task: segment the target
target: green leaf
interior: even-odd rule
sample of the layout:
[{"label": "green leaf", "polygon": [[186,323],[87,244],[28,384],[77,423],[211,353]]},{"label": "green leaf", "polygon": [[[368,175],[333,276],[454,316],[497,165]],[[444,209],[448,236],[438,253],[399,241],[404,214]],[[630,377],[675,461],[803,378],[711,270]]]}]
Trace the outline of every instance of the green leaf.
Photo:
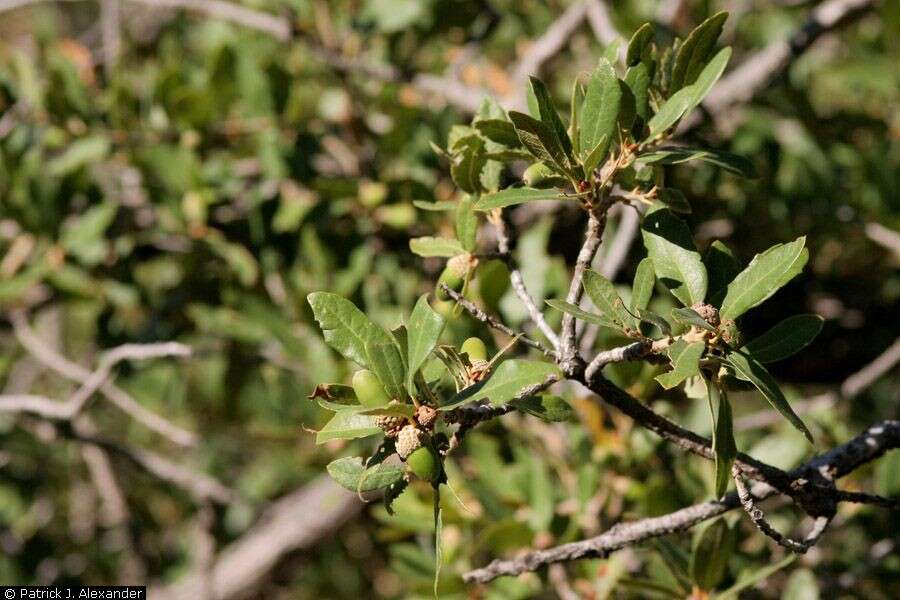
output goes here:
[{"label": "green leaf", "polygon": [[383,342],[366,343],[366,349],[368,354],[369,366],[384,386],[387,393],[392,399],[404,399],[407,395],[406,390],[407,372],[404,361],[397,344],[394,340]]},{"label": "green leaf", "polygon": [[665,147],[640,155],[636,161],[638,165],[655,164],[680,164],[695,160],[709,163],[741,176],[751,178],[755,176],[755,170],[752,163],[745,157],[723,151],[685,146],[683,147]]},{"label": "green leaf", "polygon": [[498,406],[506,403],[515,398],[526,388],[543,383],[549,376],[559,376],[560,372],[556,366],[548,362],[516,359],[503,361],[485,380],[463,390],[452,397],[446,405],[442,406],[440,410],[446,410],[464,403],[469,403],[488,398],[493,405]]},{"label": "green leaf", "polygon": [[465,249],[459,241],[455,239],[426,236],[424,237],[414,238],[410,239],[409,244],[410,249],[414,254],[424,257],[450,257],[465,253]]},{"label": "green leaf", "polygon": [[649,132],[644,141],[652,140],[663,133],[675,124],[693,104],[695,96],[694,90],[689,87],[678,91],[668,99],[650,120],[648,123]]},{"label": "green leaf", "polygon": [[585,177],[589,176],[592,170],[602,163],[608,151],[609,139],[604,137],[594,146],[583,160],[583,172]]},{"label": "green leaf", "polygon": [[805,237],[801,237],[790,243],[777,245],[754,257],[750,264],[727,285],[727,293],[722,303],[721,314],[722,319],[735,319],[750,309],[758,305],[770,297],[779,289],[801,272],[808,259],[808,251],[805,247]]},{"label": "green leaf", "polygon": [[109,243],[106,238],[105,232],[113,222],[118,211],[117,203],[107,201],[90,207],[74,220],[64,224],[59,240],[61,246],[85,266],[91,267],[100,264],[107,256],[109,252]]},{"label": "green leaf", "polygon": [[108,138],[101,135],[92,135],[72,142],[63,153],[47,161],[44,165],[45,173],[52,177],[63,177],[89,165],[98,163],[107,157],[112,146]]},{"label": "green leaf", "polygon": [[410,392],[414,393],[414,385],[413,380],[415,375],[428,357],[436,345],[445,325],[444,319],[431,308],[427,300],[427,295],[422,295],[417,302],[411,315],[407,327],[408,369],[406,385]]},{"label": "green leaf", "polygon": [[476,248],[478,223],[478,218],[474,211],[474,201],[471,197],[467,197],[460,201],[457,209],[456,220],[456,234],[464,249],[469,252],[473,252]]},{"label": "green leaf", "polygon": [[538,159],[554,167],[562,174],[568,176],[571,171],[565,149],[560,144],[552,127],[523,113],[512,111],[508,114],[523,145]]},{"label": "green leaf", "polygon": [[715,454],[715,492],[717,498],[721,498],[725,493],[731,480],[731,470],[737,451],[733,433],[733,421],[731,407],[726,394],[722,391],[712,382],[706,382],[708,393],[709,407],[713,425],[713,450]]},{"label": "green leaf", "polygon": [[707,283],[707,275],[700,256],[695,247],[689,230],[686,224],[668,209],[658,208],[646,214],[642,227],[642,233],[644,244],[653,263],[657,277],[684,305],[689,306],[703,301],[706,293]]},{"label": "green leaf", "polygon": [[731,48],[723,48],[702,70],[692,85],[684,89],[691,89],[693,97],[692,103],[686,112],[687,113],[702,102],[723,73],[730,59],[731,53]]},{"label": "green leaf", "polygon": [[691,32],[681,45],[676,55],[671,77],[669,88],[670,93],[679,90],[683,87],[693,84],[706,64],[709,57],[721,32],[728,15],[728,12],[720,12],[707,19]]},{"label": "green leaf", "polygon": [[394,340],[387,331],[371,321],[352,303],[344,298],[335,294],[326,292],[313,292],[306,297],[313,311],[314,317],[321,327],[326,342],[346,358],[362,366],[375,370],[370,363],[366,347],[374,344],[394,344]]},{"label": "green leaf", "polygon": [[382,432],[381,428],[376,425],[374,416],[360,414],[357,406],[336,412],[328,422],[316,435],[316,444],[320,444],[333,439],[353,439],[371,436]]},{"label": "green leaf", "polygon": [[824,319],[817,315],[809,314],[791,316],[780,322],[762,335],[747,343],[743,348],[758,361],[763,364],[779,361],[791,356],[808,346],[819,333],[823,327]]},{"label": "green leaf", "polygon": [[433,592],[435,600],[437,600],[441,569],[443,564],[442,539],[443,524],[442,515],[442,509],[440,501],[440,489],[437,485],[434,490],[433,507],[433,517],[435,536],[435,568],[433,584]]},{"label": "green leaf", "polygon": [[736,530],[728,525],[727,520],[721,517],[702,524],[697,528],[693,539],[689,570],[690,575],[694,583],[703,590],[714,590],[727,574],[728,563],[734,550],[736,539]]},{"label": "green leaf", "polygon": [[720,593],[716,595],[716,600],[737,600],[740,596],[741,592],[756,585],[773,574],[789,565],[797,559],[798,555],[794,554],[789,554],[786,558],[774,564],[762,568],[749,575],[740,577],[734,585]]},{"label": "green leaf", "polygon": [[520,188],[508,188],[497,192],[483,195],[475,205],[475,210],[480,211],[488,211],[497,208],[501,208],[534,201],[553,200],[565,199],[567,197],[554,189]]},{"label": "green leaf", "polygon": [[[663,133],[671,127],[695,107],[701,103],[724,71],[731,54],[730,48],[725,48],[706,66],[694,84],[680,89],[670,97],[648,123],[649,133],[645,141],[651,140]],[[743,175],[743,171],[725,161],[721,166],[728,164],[730,168],[735,169]]]},{"label": "green leaf", "polygon": [[590,151],[590,155],[584,163],[584,171],[586,176],[590,174],[605,154],[614,135],[619,114],[622,92],[615,70],[608,60],[601,59],[588,84],[579,120],[580,124],[580,146],[583,152]]},{"label": "green leaf", "polygon": [[672,318],[677,322],[686,325],[699,327],[708,331],[714,332],[717,330],[711,325],[693,309],[688,307],[676,308],[671,311]]},{"label": "green leaf", "polygon": [[657,200],[668,208],[674,212],[685,214],[690,214],[692,210],[691,206],[682,192],[675,188],[657,188]]},{"label": "green leaf", "polygon": [[552,422],[561,422],[570,420],[573,414],[573,410],[566,400],[559,396],[554,395],[544,394],[545,395],[532,396],[512,401],[510,404],[518,410],[540,418],[545,421]]},{"label": "green leaf", "polygon": [[529,80],[537,102],[541,121],[549,126],[553,132],[559,145],[562,147],[567,157],[571,163],[572,155],[572,146],[566,128],[554,106],[552,98],[544,83],[540,80],[534,77],[530,77]]},{"label": "green leaf", "polygon": [[371,491],[387,487],[402,480],[404,476],[404,466],[382,463],[366,469],[360,457],[344,457],[331,462],[326,468],[330,476],[341,486],[351,491],[359,493]]},{"label": "green leaf", "polygon": [[617,324],[618,328],[626,332],[637,330],[637,324],[635,318],[629,314],[611,282],[600,274],[592,270],[587,270],[584,274],[583,284],[585,291],[603,317],[612,321]]},{"label": "green leaf", "polygon": [[726,364],[730,366],[738,377],[752,383],[761,392],[768,402],[796,428],[804,434],[809,441],[813,443],[812,434],[801,420],[794,412],[774,379],[764,366],[748,354],[740,350],[734,350],[727,353],[725,359]]},{"label": "green leaf", "polygon": [[630,90],[634,98],[635,106],[635,112],[642,120],[646,121],[649,116],[649,91],[652,81],[652,65],[643,62],[629,68],[626,73],[624,78],[624,82]]},{"label": "green leaf", "polygon": [[655,326],[660,329],[661,333],[666,336],[671,335],[671,326],[665,319],[653,312],[645,309],[638,308],[636,311],[641,321],[648,323]]},{"label": "green leaf", "polygon": [[727,290],[727,286],[741,270],[741,264],[731,250],[722,241],[714,240],[703,257],[703,262],[708,274],[708,291],[707,296],[709,303],[715,306],[720,306]]},{"label": "green leaf", "polygon": [[511,122],[504,119],[485,119],[474,122],[474,127],[486,138],[494,142],[512,148],[522,146],[515,128]]},{"label": "green leaf", "polygon": [[635,274],[632,288],[631,305],[632,312],[639,310],[645,310],[649,304],[655,286],[656,278],[653,263],[650,258],[644,258],[638,265]]},{"label": "green leaf", "polygon": [[644,24],[636,30],[629,42],[626,57],[626,66],[631,67],[637,65],[641,60],[644,53],[645,47],[649,45],[652,41],[654,36],[654,29],[652,24],[648,22]]},{"label": "green leaf", "polygon": [[477,194],[482,191],[480,177],[481,171],[485,167],[487,159],[485,153],[484,144],[482,140],[476,136],[471,136],[466,147],[454,161],[451,165],[451,176],[455,184],[466,193]]},{"label": "green leaf", "polygon": [[689,377],[699,374],[699,361],[705,349],[705,342],[696,342],[689,344],[679,339],[670,346],[667,352],[672,366],[672,371],[659,375],[655,379],[666,389],[670,389],[676,386]]},{"label": "green leaf", "polygon": [[620,325],[605,317],[588,312],[573,304],[560,300],[550,299],[544,301],[551,307],[564,313],[569,314],[579,319],[588,323],[613,329],[621,329]]},{"label": "green leaf", "polygon": [[577,157],[581,156],[580,135],[580,125],[579,118],[581,110],[581,104],[583,103],[584,91],[578,79],[576,77],[573,82],[572,91],[570,97],[570,120],[568,134],[573,146],[573,154]]}]

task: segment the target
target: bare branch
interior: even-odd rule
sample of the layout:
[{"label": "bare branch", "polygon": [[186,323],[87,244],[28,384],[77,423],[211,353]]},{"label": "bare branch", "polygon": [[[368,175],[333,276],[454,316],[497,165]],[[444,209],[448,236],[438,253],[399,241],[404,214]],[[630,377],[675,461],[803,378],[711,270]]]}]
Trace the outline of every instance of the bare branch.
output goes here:
[{"label": "bare branch", "polygon": [[588,366],[585,372],[585,379],[590,380],[604,367],[609,364],[627,361],[637,360],[647,355],[652,350],[652,343],[648,340],[641,340],[636,342],[623,346],[599,352]]},{"label": "bare branch", "polygon": [[497,318],[488,314],[473,303],[454,290],[450,289],[446,284],[440,283],[441,287],[451,298],[476,319],[505,334],[511,337],[515,337],[524,344],[540,351],[546,356],[552,358],[556,358],[556,353],[549,349],[539,342],[528,337],[522,333],[516,331],[504,324]]},{"label": "bare branch", "polygon": [[[629,523],[619,523],[599,536],[543,550],[531,551],[514,559],[493,561],[485,567],[468,572],[463,577],[465,581],[486,583],[497,577],[534,571],[549,564],[586,558],[609,556],[614,551],[660,536],[688,530],[699,523],[740,507],[741,503],[737,493],[733,491],[720,500],[705,502],[679,510],[664,516],[644,519]],[[839,477],[879,457],[889,450],[900,447],[900,421],[885,421],[869,428],[849,441],[791,471],[789,477],[793,480],[804,478],[815,472],[827,472]],[[777,493],[775,489],[765,483],[756,483],[750,492],[754,501],[760,501]],[[827,525],[828,517],[817,517],[807,539],[820,537]],[[835,501],[841,501],[846,493],[831,489]],[[852,495],[844,501],[855,501]]]},{"label": "bare branch", "polygon": [[[566,300],[570,304],[579,305],[583,292],[583,280],[584,274],[592,262],[601,242],[602,236],[606,221],[606,207],[595,207],[590,210],[585,232],[584,241],[577,257]],[[575,317],[567,313],[563,315],[560,340],[560,364],[565,372],[572,373],[577,352],[575,347],[576,339]]]},{"label": "bare branch", "polygon": [[[83,367],[65,358],[40,339],[29,325],[27,316],[22,310],[16,310],[9,314],[15,335],[20,344],[37,360],[62,376],[86,386],[93,383],[91,379],[92,373]],[[146,409],[122,389],[109,382],[102,382],[98,389],[112,404],[145,426],[181,446],[195,446],[197,439],[194,434],[172,423],[166,419]],[[171,350],[177,348],[172,346],[164,346],[165,349]],[[181,352],[184,346],[179,345],[176,351]],[[122,352],[125,353],[134,352],[133,348]]]},{"label": "bare branch", "polygon": [[[342,488],[332,481],[328,475],[322,475],[306,486],[292,492],[274,503],[253,527],[221,551],[212,564],[208,581],[212,591],[211,596],[219,600],[230,600],[245,596],[263,582],[274,567],[290,552],[311,548],[322,540],[332,536],[335,530],[359,513],[363,506],[357,495]],[[196,579],[200,574],[193,573],[173,585],[151,587],[149,597],[161,600],[193,600],[199,585]]]},{"label": "bare branch", "polygon": [[[615,27],[606,4],[603,0],[587,0],[587,16],[588,22],[598,41],[605,46],[623,39],[621,35]],[[619,50],[621,59],[624,60],[627,48],[624,44]]]},{"label": "bare branch", "polygon": [[530,45],[513,70],[513,81],[520,85],[531,75],[537,75],[542,64],[565,47],[574,31],[581,25],[587,13],[587,8],[590,2],[580,1],[572,4],[551,24],[541,37],[536,40]]},{"label": "bare branch", "polygon": [[734,468],[732,472],[733,477],[741,504],[756,527],[765,535],[781,546],[793,552],[800,554],[805,554],[811,546],[815,544],[832,518],[827,516],[816,517],[813,528],[803,541],[797,541],[785,536],[773,528],[770,523],[766,520],[764,512],[757,506],[738,469]]},{"label": "bare branch", "polygon": [[287,19],[267,13],[251,9],[236,3],[222,0],[129,0],[156,8],[171,8],[182,9],[202,13],[212,17],[233,22],[242,26],[260,31],[268,34],[280,41],[288,41],[291,37],[291,24]]},{"label": "bare branch", "polygon": [[498,244],[498,251],[507,264],[510,274],[511,284],[516,294],[525,306],[532,321],[547,338],[555,349],[559,351],[559,337],[546,321],[544,316],[527,290],[523,277],[512,256],[509,237],[506,224],[501,210],[497,209],[491,213],[489,219],[495,227]]}]

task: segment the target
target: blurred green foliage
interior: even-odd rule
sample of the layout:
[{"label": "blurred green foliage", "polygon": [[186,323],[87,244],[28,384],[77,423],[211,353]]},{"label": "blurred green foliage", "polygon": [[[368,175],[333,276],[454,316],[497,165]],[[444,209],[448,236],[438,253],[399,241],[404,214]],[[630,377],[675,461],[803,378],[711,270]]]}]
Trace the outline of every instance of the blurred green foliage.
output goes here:
[{"label": "blurred green foliage", "polygon": [[[403,72],[440,72],[471,43],[477,51],[460,73],[502,95],[512,89],[508,73],[523,50],[565,10],[566,2],[475,0],[267,1],[254,7],[289,14],[301,35],[289,43],[215,19],[125,6],[122,55],[107,71],[101,66],[96,4],[40,5],[4,14],[0,55],[0,311],[30,303],[37,326],[75,360],[87,365],[98,351],[121,343],[179,340],[196,349],[188,361],[159,360],[121,369],[117,382],[147,407],[202,436],[196,451],[181,452],[101,402],[89,409],[101,430],[126,443],[158,448],[230,484],[247,502],[217,509],[216,541],[224,545],[246,531],[269,501],[315,478],[344,443],[317,448],[303,428],[319,428],[329,415],[304,398],[319,381],[349,381],[349,369],[320,339],[304,297],[323,289],[351,298],[377,322],[392,327],[433,284],[442,262],[409,254],[409,238],[453,232],[453,217],[412,204],[449,200],[455,192],[447,168],[429,147],[467,117],[412,86],[334,69],[317,50],[332,44]],[[690,135],[751,159],[760,177],[748,183],[707,165],[668,167],[695,209],[689,219],[702,243],[724,238],[744,261],[775,243],[807,235],[812,266],[746,323],[757,334],[799,309],[823,315],[827,325],[811,349],[773,369],[794,400],[838,384],[888,346],[897,334],[898,258],[864,235],[871,224],[900,229],[900,5],[885,1],[873,12],[818,42],[728,124],[727,135],[706,122]],[[444,495],[444,597],[468,597],[458,574],[519,547],[566,543],[605,529],[623,518],[659,515],[711,496],[712,474],[706,464],[673,450],[615,413],[601,412],[574,393],[569,397],[580,423],[545,425],[523,418],[508,418],[471,434],[447,474],[462,503]],[[105,534],[76,445],[46,440],[35,420],[1,415],[0,431],[0,583],[113,583],[123,567],[121,542]],[[413,597],[430,595],[434,564],[430,495],[418,487],[400,497],[391,518],[379,506],[276,571],[258,597],[303,598]],[[808,598],[818,583],[823,597],[890,598],[900,584],[900,571],[894,526],[878,508],[846,507],[818,551],[779,572],[746,597]],[[131,513],[131,530],[150,579],[174,580],[185,570],[191,551],[187,536],[197,508],[187,496],[123,462],[117,470]],[[569,565],[570,583],[584,597],[649,597],[645,579],[681,581],[673,557],[691,551],[691,535],[680,535],[621,555]],[[574,252],[574,218],[540,218],[519,234],[523,274],[537,300],[560,296]],[[815,411],[804,417],[825,449],[879,418],[897,418],[896,372],[850,403]],[[800,25],[811,3],[757,2],[728,29],[735,63]],[[585,25],[543,69],[551,91],[563,107],[575,74],[592,69],[602,50]],[[652,383],[653,370],[627,364],[613,378],[683,424],[709,429],[703,410]],[[0,376],[8,390],[27,382],[31,392],[64,399],[74,389],[49,373],[28,374],[28,358],[5,327],[0,340]],[[811,452],[794,430],[782,425],[738,434],[738,446],[781,467],[798,464]],[[715,583],[723,590],[782,558],[741,519],[733,553]],[[536,575],[494,582],[480,598],[555,597],[554,585]],[[897,452],[849,477],[849,486],[897,494]],[[527,315],[508,289],[481,286],[481,300],[513,324]],[[612,9],[620,32],[655,18],[656,2],[627,0]],[[728,3],[689,1],[666,42]],[[485,330],[458,314],[446,333],[457,342]],[[735,395],[735,418],[764,409],[760,398]],[[782,510],[771,517],[783,531],[794,525],[796,515]],[[503,281],[501,264],[488,262],[480,279]],[[620,277],[629,282],[642,256],[632,252]]]}]

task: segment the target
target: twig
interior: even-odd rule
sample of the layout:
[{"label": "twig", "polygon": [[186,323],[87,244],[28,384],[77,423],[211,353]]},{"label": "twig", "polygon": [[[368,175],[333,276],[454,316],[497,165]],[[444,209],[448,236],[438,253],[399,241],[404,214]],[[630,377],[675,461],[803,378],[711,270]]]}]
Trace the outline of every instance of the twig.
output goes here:
[{"label": "twig", "polygon": [[[606,210],[601,207],[592,207],[589,213],[583,244],[577,257],[566,300],[570,304],[578,305],[583,293],[583,276],[593,260],[601,241],[606,219]],[[567,374],[573,374],[577,355],[575,346],[576,340],[575,318],[570,313],[563,314],[560,341],[560,365]]]},{"label": "twig", "polygon": [[[609,556],[614,551],[657,537],[687,530],[700,523],[742,506],[737,492],[731,492],[722,499],[700,503],[660,517],[648,518],[629,523],[619,523],[599,536],[543,550],[533,551],[511,560],[495,560],[485,567],[463,574],[464,581],[485,583],[503,575],[516,575],[537,570],[546,565],[585,558]],[[840,477],[877,458],[890,449],[900,447],[900,421],[887,421],[873,426],[844,444],[790,472],[790,479],[806,478],[811,472],[828,471]],[[760,482],[754,485],[750,493],[757,502],[778,493],[769,484]],[[821,535],[826,524],[818,517],[808,537]],[[838,501],[841,492],[831,490]]]},{"label": "twig", "polygon": [[[587,0],[587,16],[588,22],[595,36],[600,43],[606,46],[622,39],[621,35],[615,27],[606,4],[603,0]],[[623,61],[628,48],[623,44],[619,49],[620,57]]]},{"label": "twig", "polygon": [[767,520],[763,511],[757,506],[738,469],[734,467],[732,474],[741,504],[755,526],[765,535],[781,546],[793,552],[800,554],[805,554],[811,546],[815,544],[824,531],[831,519],[827,516],[816,517],[813,528],[804,540],[797,541],[785,536],[773,528]]},{"label": "twig", "polygon": [[[618,226],[606,249],[606,240],[602,241],[598,254],[599,260],[595,260],[595,269],[612,282],[624,263],[639,229],[640,216],[637,210],[632,210],[622,204],[618,204],[612,208],[617,210],[619,217]],[[591,352],[596,341],[600,329],[599,325],[585,325],[583,333],[578,331],[582,323],[578,323],[575,331],[581,335],[579,346],[580,352],[586,355]],[[582,300],[582,308],[589,311],[593,304],[587,297]]]},{"label": "twig", "polygon": [[547,29],[541,36],[530,45],[513,70],[513,81],[520,85],[531,75],[537,75],[542,64],[561,50],[568,42],[572,34],[584,21],[590,2],[582,0],[570,5]]},{"label": "twig", "polygon": [[900,510],[900,499],[887,498],[877,495],[860,492],[855,492],[840,490],[836,491],[838,500],[844,502],[858,503],[875,505],[893,510]]},{"label": "twig", "polygon": [[450,288],[445,283],[440,283],[441,288],[458,304],[476,319],[502,332],[511,337],[515,337],[524,344],[538,350],[548,357],[552,358],[556,358],[556,353],[549,349],[539,342],[526,336],[522,332],[517,332],[503,323],[495,317],[488,314],[473,303],[462,296],[461,294]]},{"label": "twig", "polygon": [[641,340],[627,345],[598,352],[585,371],[585,379],[590,380],[604,367],[609,364],[640,359],[645,356],[652,348],[652,343],[648,340]]},{"label": "twig", "polygon": [[[67,359],[43,342],[30,327],[26,314],[22,310],[10,311],[9,317],[16,337],[20,344],[37,360],[65,378],[78,382],[84,386],[89,383],[92,373],[83,367]],[[146,409],[124,391],[110,382],[103,382],[98,389],[110,402],[137,421],[179,445],[188,447],[196,445],[197,440],[196,435],[172,423],[166,419]]]},{"label": "twig", "polygon": [[546,321],[544,316],[529,293],[520,270],[516,265],[510,249],[510,241],[505,221],[501,211],[497,210],[490,215],[490,220],[494,226],[496,233],[499,253],[506,263],[509,269],[511,284],[516,294],[525,306],[532,321],[548,339],[555,350],[559,351],[559,337]]},{"label": "twig", "polygon": [[202,13],[212,17],[233,22],[245,27],[266,33],[280,41],[288,41],[291,37],[291,23],[287,19],[267,13],[251,9],[236,3],[222,0],[129,0],[156,8],[170,8],[183,9]]}]

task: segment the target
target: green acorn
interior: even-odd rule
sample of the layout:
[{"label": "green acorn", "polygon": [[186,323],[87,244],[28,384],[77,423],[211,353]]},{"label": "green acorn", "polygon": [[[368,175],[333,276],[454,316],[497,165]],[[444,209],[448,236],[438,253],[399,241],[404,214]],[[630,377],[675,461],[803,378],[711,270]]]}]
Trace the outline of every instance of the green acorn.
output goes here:
[{"label": "green acorn", "polygon": [[444,290],[441,286],[442,283],[447,285],[447,287],[457,292],[461,291],[465,282],[465,277],[468,269],[469,257],[465,254],[461,254],[450,258],[440,276],[436,288],[436,297],[440,300],[449,300],[450,296]]},{"label": "green acorn", "polygon": [[464,341],[460,349],[460,353],[467,354],[470,362],[474,364],[477,361],[487,361],[487,349],[485,344],[480,338],[474,337],[470,337]]},{"label": "green acorn", "polygon": [[441,465],[436,453],[433,449],[427,446],[422,446],[412,452],[406,459],[406,463],[410,471],[420,478],[426,481],[433,482],[440,476]]},{"label": "green acorn", "polygon": [[364,406],[371,407],[380,407],[389,403],[390,399],[377,376],[372,372],[366,369],[358,370],[353,376],[352,381],[352,386],[359,402]]},{"label": "green acorn", "polygon": [[538,162],[529,166],[524,172],[522,176],[523,182],[530,187],[543,188],[564,186],[567,182],[548,166],[542,162]]}]

